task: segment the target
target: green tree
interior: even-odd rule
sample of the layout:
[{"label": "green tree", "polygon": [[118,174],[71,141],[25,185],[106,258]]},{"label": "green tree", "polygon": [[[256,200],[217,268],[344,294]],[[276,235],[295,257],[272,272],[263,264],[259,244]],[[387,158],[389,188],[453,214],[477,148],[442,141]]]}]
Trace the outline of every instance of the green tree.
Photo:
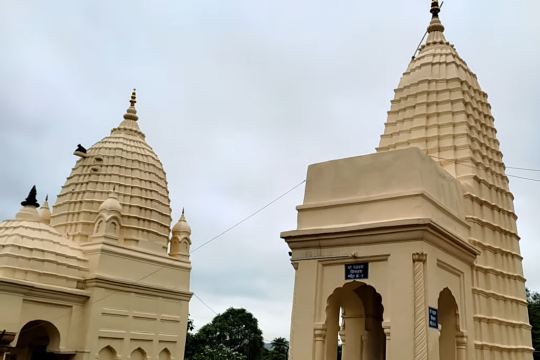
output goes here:
[{"label": "green tree", "polygon": [[192,319],[188,317],[187,327],[186,342],[185,347],[184,358],[187,360],[192,360],[194,357],[196,348],[198,347],[196,343],[197,343],[197,340],[195,334],[193,333],[194,327],[194,323]]},{"label": "green tree", "polygon": [[540,360],[540,294],[536,292],[532,292],[527,288],[526,291],[528,306],[529,321],[532,326],[532,343],[535,350],[534,355],[534,360]]},{"label": "green tree", "polygon": [[274,339],[271,343],[271,350],[265,354],[265,360],[287,360],[288,358],[289,342],[285,338],[279,337]]},{"label": "green tree", "polygon": [[[208,324],[202,327],[196,335],[189,353],[198,354],[206,349],[215,349],[222,345],[227,349],[245,356],[245,360],[259,360],[262,358],[263,346],[263,341],[262,332],[259,328],[257,319],[250,313],[244,309],[229,308],[223,314],[219,314]],[[192,360],[199,360],[195,355]]]},{"label": "green tree", "polygon": [[193,360],[246,360],[245,356],[239,353],[228,348],[222,344],[221,344],[216,347],[212,347],[206,346],[202,349],[196,354],[194,355]]}]

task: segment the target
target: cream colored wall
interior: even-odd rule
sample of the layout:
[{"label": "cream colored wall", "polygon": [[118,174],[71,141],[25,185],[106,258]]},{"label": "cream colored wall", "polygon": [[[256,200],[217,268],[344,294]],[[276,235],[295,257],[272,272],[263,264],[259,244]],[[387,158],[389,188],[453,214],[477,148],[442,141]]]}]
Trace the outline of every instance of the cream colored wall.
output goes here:
[{"label": "cream colored wall", "polygon": [[80,244],[89,260],[90,274],[87,279],[88,290],[92,292],[92,301],[88,304],[87,319],[89,326],[87,338],[87,347],[90,351],[90,358],[96,357],[100,350],[109,345],[114,349],[120,358],[127,358],[135,349],[140,348],[151,358],[157,358],[162,349],[168,349],[173,359],[183,359],[188,313],[188,306],[191,295],[189,291],[189,277],[191,266],[188,260],[181,260],[136,247],[126,247],[114,242],[97,239],[96,241]]},{"label": "cream colored wall", "polygon": [[67,351],[81,350],[85,348],[84,339],[86,331],[84,313],[84,304],[89,295],[83,292],[71,297],[64,293],[53,290],[32,292],[25,286],[19,286],[19,291],[15,291],[13,284],[6,286],[6,282],[0,282],[0,319],[2,319],[2,328],[9,332],[17,333],[12,345],[16,344],[21,334],[20,331],[26,323],[36,320],[42,320],[51,323],[60,333],[59,349],[54,350]]},{"label": "cream colored wall", "polygon": [[[457,301],[460,317],[460,329],[468,340],[459,353],[458,360],[474,359],[474,341],[472,279],[472,263],[479,252],[466,241],[470,228],[465,221],[462,189],[458,182],[429,158],[416,149],[407,149],[311,165],[308,170],[304,203],[298,207],[298,229],[282,233],[292,251],[292,262],[296,269],[291,330],[291,360],[326,360],[326,354],[321,354],[321,340],[324,336],[327,301],[334,291],[346,284],[344,264],[369,262],[369,278],[358,283],[371,286],[381,295],[384,309],[382,325],[387,339],[387,359],[439,359],[439,329],[428,329],[428,307],[437,307],[440,292],[448,287]],[[346,346],[355,340],[346,337]]]},{"label": "cream colored wall", "polygon": [[[371,245],[362,245],[321,249],[315,260],[297,260],[313,255],[313,249],[305,249],[294,250],[292,261],[296,264],[295,287],[291,328],[291,359],[314,359],[314,329],[325,322],[327,301],[334,291],[348,283],[344,278],[344,265],[359,262],[369,262],[369,278],[357,282],[374,287],[381,296],[384,309],[384,318],[383,327],[389,328],[390,336],[387,359],[397,359],[414,358],[414,305],[413,254],[420,251],[427,255],[425,273],[426,295],[426,305],[424,311],[427,315],[427,306],[437,307],[438,295],[446,286],[450,289],[458,302],[462,330],[470,336],[474,333],[472,317],[471,265],[437,247],[418,240]],[[438,330],[427,329],[429,359],[438,359]],[[470,338],[467,349],[469,359],[473,358],[472,338]],[[362,238],[349,238],[350,243],[356,242],[361,244]],[[344,255],[354,253],[361,254],[356,257]]]},{"label": "cream colored wall", "polygon": [[178,297],[174,298],[156,297],[148,294],[134,293],[132,289],[120,290],[106,289],[97,287],[93,291],[93,298],[103,300],[90,305],[88,309],[89,325],[87,338],[87,348],[91,350],[88,359],[94,359],[102,348],[112,346],[120,358],[127,358],[135,349],[142,348],[149,358],[157,358],[159,353],[166,347],[174,359],[182,359],[185,345],[185,332],[180,330],[187,328],[188,302],[189,296],[179,301]]}]

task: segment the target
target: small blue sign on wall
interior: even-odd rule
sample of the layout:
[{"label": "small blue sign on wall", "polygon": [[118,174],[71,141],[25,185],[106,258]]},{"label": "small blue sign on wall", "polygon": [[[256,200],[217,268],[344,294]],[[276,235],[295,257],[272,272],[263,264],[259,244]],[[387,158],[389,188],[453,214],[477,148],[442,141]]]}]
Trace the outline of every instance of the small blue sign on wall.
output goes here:
[{"label": "small blue sign on wall", "polygon": [[369,263],[358,263],[354,264],[346,264],[345,267],[345,280],[367,279],[368,278],[369,270]]},{"label": "small blue sign on wall", "polygon": [[430,329],[431,328],[438,329],[438,309],[431,307],[429,307],[429,311],[428,313],[429,318],[428,320]]}]

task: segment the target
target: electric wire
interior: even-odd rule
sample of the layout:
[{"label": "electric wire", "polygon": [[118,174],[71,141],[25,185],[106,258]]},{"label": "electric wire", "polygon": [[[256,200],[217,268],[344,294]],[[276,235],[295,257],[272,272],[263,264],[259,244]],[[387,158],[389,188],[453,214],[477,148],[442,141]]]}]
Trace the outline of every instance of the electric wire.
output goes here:
[{"label": "electric wire", "polygon": [[193,293],[193,296],[198,299],[201,303],[213,313],[216,315],[219,314],[211,307],[201,298],[195,293]]},{"label": "electric wire", "polygon": [[[439,157],[435,155],[429,154],[428,155],[428,156],[441,160],[459,163],[463,166],[475,169],[477,169],[477,166],[472,165],[464,163],[464,161],[469,161],[467,160],[451,159]],[[511,174],[499,174],[504,176],[516,178],[529,181],[540,182],[540,179],[533,178],[520,176]],[[515,167],[505,166],[506,168],[511,169],[516,169],[532,171],[540,171],[540,170],[533,169],[527,168],[519,168]],[[484,166],[485,168],[489,168],[488,166]]]},{"label": "electric wire", "polygon": [[528,168],[518,167],[506,166],[506,168],[516,170],[529,171],[536,172],[540,172],[540,169],[536,169]]},{"label": "electric wire", "polygon": [[215,236],[211,238],[191,251],[191,255],[197,251],[207,245],[211,243],[232,230],[253,217],[270,206],[284,197],[306,182],[305,178],[299,183],[295,185],[284,193],[274,199],[249,215],[244,218],[228,228]]},{"label": "electric wire", "polygon": [[[261,212],[287,195],[300,186],[306,182],[305,178],[299,183],[295,185],[291,188],[274,199],[242,219],[217,235],[213,237],[208,240],[191,252],[192,253],[218,239],[224,235]],[[162,270],[163,268],[159,267],[142,277],[135,281],[137,283],[144,280]],[[219,314],[213,309],[201,298],[195,293],[192,295],[199,300],[202,304],[215,314]],[[115,293],[111,293],[104,296],[89,302],[89,305],[93,305],[108,298]],[[19,332],[27,332],[41,326],[40,324],[33,326],[26,329],[23,329]],[[60,319],[70,314],[64,314],[56,318],[50,320],[55,321]]]},{"label": "electric wire", "polygon": [[[428,30],[426,30],[414,52],[413,56],[412,57],[413,61],[416,57],[417,53],[418,53],[423,42],[425,38],[428,33]],[[439,7],[441,9],[443,7],[444,3],[444,1],[442,1]]]}]

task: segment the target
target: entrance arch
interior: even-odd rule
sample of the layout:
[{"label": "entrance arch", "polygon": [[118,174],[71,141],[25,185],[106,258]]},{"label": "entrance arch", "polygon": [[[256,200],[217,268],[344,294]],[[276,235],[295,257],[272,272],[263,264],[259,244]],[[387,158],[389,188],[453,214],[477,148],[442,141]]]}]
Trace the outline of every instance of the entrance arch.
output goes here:
[{"label": "entrance arch", "polygon": [[34,320],[25,324],[20,331],[15,350],[16,358],[18,360],[35,360],[39,359],[48,360],[64,359],[67,357],[58,355],[60,342],[60,334],[57,328],[50,322],[42,320]]},{"label": "entrance arch", "polygon": [[341,341],[341,360],[385,360],[386,338],[382,327],[383,315],[382,297],[373,287],[359,282],[354,281],[334,290],[327,301],[326,314],[325,360],[336,360],[338,356],[338,334]]},{"label": "entrance arch", "polygon": [[453,360],[457,359],[458,351],[457,344],[458,346],[458,338],[461,333],[459,329],[459,322],[458,307],[455,299],[449,288],[444,288],[439,295],[438,304],[438,310],[439,322],[441,329],[439,339],[439,360]]}]

